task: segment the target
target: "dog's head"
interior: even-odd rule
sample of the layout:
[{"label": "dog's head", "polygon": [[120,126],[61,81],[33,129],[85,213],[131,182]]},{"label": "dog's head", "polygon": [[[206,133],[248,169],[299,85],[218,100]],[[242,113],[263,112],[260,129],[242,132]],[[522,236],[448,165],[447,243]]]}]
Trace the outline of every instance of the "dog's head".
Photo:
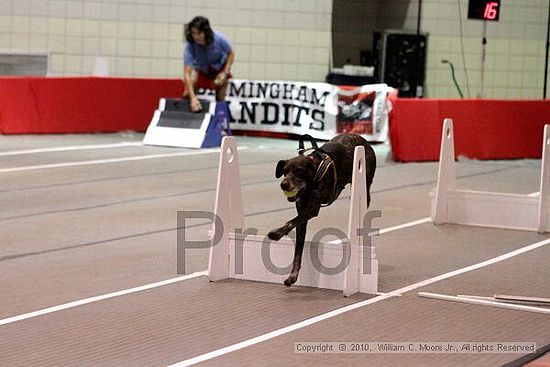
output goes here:
[{"label": "dog's head", "polygon": [[309,184],[313,181],[316,171],[316,161],[315,157],[311,155],[307,156],[301,153],[299,156],[286,160],[280,160],[277,165],[275,175],[277,179],[283,176],[280,186],[286,196],[288,201],[293,202],[299,199],[306,189]]}]

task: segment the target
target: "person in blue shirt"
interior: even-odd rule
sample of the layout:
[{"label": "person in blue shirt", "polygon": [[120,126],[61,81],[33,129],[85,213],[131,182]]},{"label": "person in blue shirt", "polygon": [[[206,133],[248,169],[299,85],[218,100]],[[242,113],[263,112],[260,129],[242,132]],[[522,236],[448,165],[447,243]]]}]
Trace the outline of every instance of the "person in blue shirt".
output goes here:
[{"label": "person in blue shirt", "polygon": [[232,76],[231,71],[235,55],[230,43],[224,35],[219,32],[212,29],[208,19],[201,16],[197,16],[188,23],[185,28],[185,37],[187,42],[184,52],[184,98],[189,97],[191,111],[198,112],[202,109],[199,101],[196,95],[196,88],[210,89],[215,90],[217,101],[224,101],[229,80]]}]

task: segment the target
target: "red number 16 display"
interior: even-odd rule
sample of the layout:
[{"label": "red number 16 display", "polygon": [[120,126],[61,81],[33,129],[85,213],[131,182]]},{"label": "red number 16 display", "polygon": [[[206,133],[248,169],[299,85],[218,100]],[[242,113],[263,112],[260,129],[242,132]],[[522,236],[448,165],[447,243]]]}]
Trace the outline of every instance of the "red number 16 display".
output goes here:
[{"label": "red number 16 display", "polygon": [[493,1],[485,0],[470,0],[468,10],[468,19],[479,19],[491,21],[498,21],[500,13],[500,0],[491,0]]}]

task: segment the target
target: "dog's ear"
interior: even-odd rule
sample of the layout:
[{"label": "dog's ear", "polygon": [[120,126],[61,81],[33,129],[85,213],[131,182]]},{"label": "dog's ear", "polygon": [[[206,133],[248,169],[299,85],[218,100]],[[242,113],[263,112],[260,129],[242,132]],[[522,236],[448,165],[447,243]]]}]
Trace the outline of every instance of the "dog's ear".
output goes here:
[{"label": "dog's ear", "polygon": [[282,176],[284,168],[286,165],[286,161],[284,160],[279,160],[276,167],[275,177],[278,178],[279,178]]}]

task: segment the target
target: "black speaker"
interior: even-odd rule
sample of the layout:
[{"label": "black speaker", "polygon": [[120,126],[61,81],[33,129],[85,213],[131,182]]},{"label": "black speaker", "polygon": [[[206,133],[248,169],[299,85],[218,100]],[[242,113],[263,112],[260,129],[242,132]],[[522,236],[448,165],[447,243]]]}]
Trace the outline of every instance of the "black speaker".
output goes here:
[{"label": "black speaker", "polygon": [[415,34],[388,32],[374,32],[373,37],[373,45],[375,65],[375,72],[379,81],[397,89],[400,97],[422,97],[424,94],[424,88],[426,61],[427,36],[422,34]]}]

